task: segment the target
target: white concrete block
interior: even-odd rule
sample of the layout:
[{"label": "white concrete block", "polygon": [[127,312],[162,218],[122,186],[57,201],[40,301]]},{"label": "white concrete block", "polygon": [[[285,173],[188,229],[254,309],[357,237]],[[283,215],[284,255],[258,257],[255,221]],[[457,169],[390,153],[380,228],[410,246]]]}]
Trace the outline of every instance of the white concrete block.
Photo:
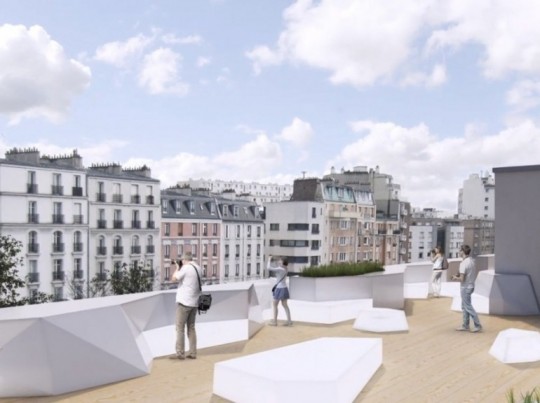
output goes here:
[{"label": "white concrete block", "polygon": [[[318,302],[294,300],[290,299],[288,303],[290,309],[292,321],[296,321],[312,323],[327,324],[332,324],[354,319],[358,316],[360,310],[372,307],[372,300],[370,299],[335,301],[326,301]],[[280,303],[278,307],[278,320],[286,321],[286,316],[283,308]],[[272,319],[272,309],[268,309],[263,312],[263,317],[266,321]]]},{"label": "white concrete block", "polygon": [[354,329],[375,332],[389,332],[408,331],[409,329],[407,320],[404,311],[384,308],[374,308],[370,309],[362,310],[355,321],[353,327]]},{"label": "white concrete block", "polygon": [[279,402],[283,403],[294,402],[352,402],[382,364],[382,338],[320,338],[314,340],[271,350],[235,359],[215,363],[213,390],[214,394],[238,403]]},{"label": "white concrete block", "polygon": [[441,285],[441,294],[439,295],[446,297],[452,297],[459,296],[460,294],[460,283],[458,282],[443,282]]},{"label": "white concrete block", "polygon": [[429,292],[429,282],[419,282],[417,283],[404,283],[404,298],[409,299],[427,299]]},{"label": "white concrete block", "polygon": [[491,347],[489,353],[503,363],[519,363],[540,361],[540,332],[510,328],[500,332]]},{"label": "white concrete block", "polygon": [[[482,314],[489,314],[490,304],[489,298],[484,296],[473,293],[471,297],[471,301],[473,306],[477,313]],[[461,306],[461,295],[459,294],[454,296],[452,300],[451,310],[456,311],[462,311]]]}]

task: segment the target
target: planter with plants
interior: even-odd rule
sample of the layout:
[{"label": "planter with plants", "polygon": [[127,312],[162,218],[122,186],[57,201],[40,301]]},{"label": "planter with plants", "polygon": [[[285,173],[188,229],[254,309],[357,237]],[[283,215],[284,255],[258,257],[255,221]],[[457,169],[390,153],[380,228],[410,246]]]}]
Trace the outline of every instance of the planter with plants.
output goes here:
[{"label": "planter with plants", "polygon": [[385,273],[384,267],[380,263],[366,262],[360,263],[346,263],[325,265],[307,268],[298,276],[290,277],[289,284],[291,298],[297,300],[318,302],[325,301],[335,301],[365,299],[373,299],[373,306],[399,309],[403,308],[403,273]]}]

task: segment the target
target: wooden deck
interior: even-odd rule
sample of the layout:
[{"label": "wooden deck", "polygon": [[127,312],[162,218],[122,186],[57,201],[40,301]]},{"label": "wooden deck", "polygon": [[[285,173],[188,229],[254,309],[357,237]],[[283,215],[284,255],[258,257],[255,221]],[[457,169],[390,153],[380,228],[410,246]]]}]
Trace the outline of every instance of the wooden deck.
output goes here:
[{"label": "wooden deck", "polygon": [[517,396],[540,385],[540,362],[515,365],[503,364],[489,354],[489,350],[499,331],[509,328],[540,330],[540,317],[502,317],[481,315],[484,332],[476,334],[454,331],[461,322],[461,313],[450,311],[451,299],[445,298],[424,300],[406,300],[406,310],[410,331],[401,333],[370,333],[353,330],[351,321],[329,326],[297,323],[292,327],[265,327],[250,341],[199,350],[198,360],[175,361],[164,358],[154,360],[151,375],[79,392],[53,397],[17,399],[0,399],[0,403],[27,402],[189,402],[223,402],[227,401],[212,394],[213,367],[215,363],[224,360],[320,337],[383,337],[383,364],[354,402],[506,402],[506,393],[513,388]]}]

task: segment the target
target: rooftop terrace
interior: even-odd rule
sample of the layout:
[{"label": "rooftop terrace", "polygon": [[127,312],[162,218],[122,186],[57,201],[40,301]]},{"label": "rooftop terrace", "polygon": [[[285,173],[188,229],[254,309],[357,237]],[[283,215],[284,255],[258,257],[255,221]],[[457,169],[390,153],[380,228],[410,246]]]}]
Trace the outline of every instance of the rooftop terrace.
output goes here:
[{"label": "rooftop terrace", "polygon": [[540,316],[524,317],[481,315],[484,332],[476,334],[460,332],[454,330],[461,322],[461,312],[450,311],[451,301],[450,297],[425,300],[406,300],[405,309],[410,331],[399,333],[371,333],[354,330],[352,320],[333,325],[319,325],[296,322],[293,327],[265,327],[248,341],[213,347],[199,350],[198,360],[175,361],[164,358],[154,359],[151,374],[146,376],[104,386],[58,396],[35,398],[12,398],[0,399],[0,403],[27,402],[149,402],[222,402],[227,401],[213,394],[213,369],[216,362],[238,357],[321,337],[381,337],[383,341],[383,364],[354,401],[363,402],[506,402],[506,392],[513,388],[517,396],[540,385],[540,362],[510,365],[501,363],[489,354],[489,350],[499,331],[509,328],[536,330],[540,329]]}]

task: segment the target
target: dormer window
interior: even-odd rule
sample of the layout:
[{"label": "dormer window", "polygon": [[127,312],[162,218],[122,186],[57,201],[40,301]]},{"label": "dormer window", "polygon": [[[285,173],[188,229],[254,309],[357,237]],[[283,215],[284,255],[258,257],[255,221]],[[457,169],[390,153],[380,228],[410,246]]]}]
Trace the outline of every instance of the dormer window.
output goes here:
[{"label": "dormer window", "polygon": [[191,200],[188,203],[190,214],[194,214],[195,210],[195,202]]},{"label": "dormer window", "polygon": [[234,216],[237,217],[239,216],[239,208],[238,206],[234,206]]},{"label": "dormer window", "polygon": [[223,205],[223,216],[228,216],[228,205]]}]

